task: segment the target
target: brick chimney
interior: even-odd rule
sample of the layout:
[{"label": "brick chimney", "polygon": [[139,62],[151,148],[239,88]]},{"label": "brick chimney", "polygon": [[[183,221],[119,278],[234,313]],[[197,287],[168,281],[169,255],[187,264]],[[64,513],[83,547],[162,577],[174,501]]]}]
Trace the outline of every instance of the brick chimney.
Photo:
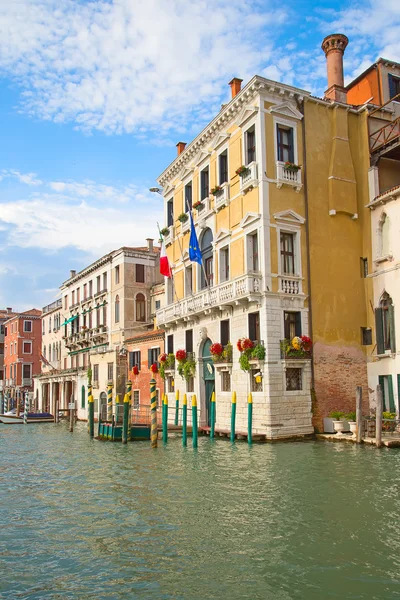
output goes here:
[{"label": "brick chimney", "polygon": [[148,250],[149,252],[153,252],[153,245],[154,239],[152,238],[146,238]]},{"label": "brick chimney", "polygon": [[348,38],[343,34],[332,34],[325,37],[321,46],[326,56],[328,88],[325,92],[325,99],[339,102],[346,103],[347,99],[347,93],[344,87],[343,62],[343,57],[345,49],[348,43]]},{"label": "brick chimney", "polygon": [[76,273],[76,270],[70,270],[70,278],[71,278],[75,277]]},{"label": "brick chimney", "polygon": [[12,307],[7,307],[6,310],[8,314],[12,313]]},{"label": "brick chimney", "polygon": [[231,88],[231,95],[232,99],[240,92],[241,88],[241,84],[243,80],[238,78],[233,78],[229,83],[229,84]]},{"label": "brick chimney", "polygon": [[178,156],[183,152],[186,146],[186,143],[184,142],[179,142],[176,144],[177,148]]}]

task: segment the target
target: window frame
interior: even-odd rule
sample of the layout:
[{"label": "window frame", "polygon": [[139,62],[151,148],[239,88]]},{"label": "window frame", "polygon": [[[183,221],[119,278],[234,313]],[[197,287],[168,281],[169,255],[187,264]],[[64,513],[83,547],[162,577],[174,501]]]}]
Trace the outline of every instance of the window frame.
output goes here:
[{"label": "window frame", "polygon": [[[278,260],[278,275],[283,277],[287,276],[288,277],[302,278],[301,253],[301,231],[299,227],[285,225],[277,225],[277,250],[279,259]],[[294,250],[294,274],[285,273],[282,271],[281,248],[281,234],[283,233],[294,234],[294,242],[293,246]]]},{"label": "window frame", "polygon": [[[144,323],[146,323],[146,309],[147,299],[145,295],[141,292],[140,292],[135,295],[135,322]],[[138,319],[138,303],[140,300],[141,306],[143,302],[143,318]],[[138,300],[139,295],[143,297],[143,301],[142,299]]]},{"label": "window frame", "polygon": [[287,119],[276,116],[275,115],[273,120],[274,134],[274,153],[276,162],[286,162],[284,161],[280,161],[278,157],[278,126],[282,126],[284,128],[291,128],[293,131],[293,163],[297,165],[299,161],[298,154],[298,145],[297,141],[298,135],[297,126],[297,122]]},{"label": "window frame", "polygon": [[[202,202],[209,198],[210,194],[210,165],[209,163],[205,165],[199,170],[199,200]],[[207,172],[207,187],[203,182],[203,178],[204,180],[203,173]],[[203,197],[203,191],[206,191],[206,193]]]},{"label": "window frame", "polygon": [[[146,281],[146,271],[145,266],[144,264],[136,263],[135,266],[135,282],[138,283],[145,283]],[[140,278],[143,277],[143,279]],[[142,268],[142,273],[141,271]]]},{"label": "window frame", "polygon": [[[30,340],[23,340],[22,349],[22,354],[27,355],[32,355],[32,341]],[[25,346],[27,343],[30,347],[30,349],[27,353],[25,350]]]},{"label": "window frame", "polygon": [[227,244],[219,248],[219,259],[218,263],[219,269],[219,283],[230,281],[230,244]]},{"label": "window frame", "polygon": [[[227,145],[221,149],[217,156],[217,181],[220,186],[225,184],[229,184],[229,149]],[[226,155],[226,176],[224,180],[222,176],[223,174],[221,168],[221,157]]]},{"label": "window frame", "polygon": [[[248,167],[250,165],[254,162],[257,162],[257,151],[258,143],[257,145],[256,123],[256,119],[253,119],[246,127],[246,128],[242,130],[243,140],[242,148],[243,154],[243,164]],[[253,156],[251,161],[249,159],[249,142],[248,137],[251,129],[254,136]]]},{"label": "window frame", "polygon": [[[191,179],[186,183],[184,184],[183,191],[183,213],[189,213],[189,209],[192,210],[193,200],[193,179]],[[187,198],[187,188],[191,190],[190,195],[190,199]]]},{"label": "window frame", "polygon": [[[166,221],[167,227],[170,227],[174,225],[174,198],[173,196],[167,200],[166,203]],[[172,207],[172,210],[170,210],[170,207]]]},{"label": "window frame", "polygon": [[[26,333],[32,333],[33,331],[33,321],[28,319],[23,321],[23,332]],[[30,324],[30,329],[26,329],[26,326],[29,322]]]}]

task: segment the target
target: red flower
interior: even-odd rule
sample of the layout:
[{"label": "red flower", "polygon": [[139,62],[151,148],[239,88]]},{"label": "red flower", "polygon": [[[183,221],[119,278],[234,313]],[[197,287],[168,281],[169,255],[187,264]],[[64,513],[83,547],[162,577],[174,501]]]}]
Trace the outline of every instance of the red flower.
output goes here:
[{"label": "red flower", "polygon": [[237,349],[240,351],[238,352],[242,352],[242,339],[239,339],[237,342]]},{"label": "red flower", "polygon": [[248,338],[244,338],[241,342],[242,349],[243,351],[249,349],[253,348],[253,342]]},{"label": "red flower", "polygon": [[186,352],[186,351],[182,349],[177,351],[175,356],[178,361],[185,361],[187,357]]},{"label": "red flower", "polygon": [[158,368],[157,363],[153,363],[150,367],[150,369],[152,373],[156,373],[158,372]]},{"label": "red flower", "polygon": [[132,371],[134,375],[138,375],[139,374],[139,370],[138,366],[134,365],[136,366],[133,366]]},{"label": "red flower", "polygon": [[311,345],[312,343],[311,339],[308,336],[304,335],[300,337],[302,338],[301,339],[304,344],[306,344]]},{"label": "red flower", "polygon": [[167,358],[167,354],[166,353],[162,353],[159,357],[158,359],[160,363],[166,362]]},{"label": "red flower", "polygon": [[215,343],[211,345],[210,349],[210,353],[213,355],[221,355],[223,351],[223,346],[219,343]]}]

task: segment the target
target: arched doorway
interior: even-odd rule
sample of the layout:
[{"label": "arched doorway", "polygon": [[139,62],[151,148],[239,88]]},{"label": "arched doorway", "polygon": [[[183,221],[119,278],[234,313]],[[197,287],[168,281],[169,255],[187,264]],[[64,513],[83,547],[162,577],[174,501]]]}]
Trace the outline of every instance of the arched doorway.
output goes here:
[{"label": "arched doorway", "polygon": [[215,389],[215,369],[210,351],[210,348],[212,344],[211,340],[207,338],[207,339],[204,343],[202,351],[203,372],[203,376],[205,387],[205,400],[206,422],[209,427],[211,424],[211,410],[210,412],[211,396]]},{"label": "arched doorway", "polygon": [[105,421],[107,417],[107,395],[104,391],[100,393],[99,402],[100,406],[99,407],[99,416],[103,422],[104,421]]}]

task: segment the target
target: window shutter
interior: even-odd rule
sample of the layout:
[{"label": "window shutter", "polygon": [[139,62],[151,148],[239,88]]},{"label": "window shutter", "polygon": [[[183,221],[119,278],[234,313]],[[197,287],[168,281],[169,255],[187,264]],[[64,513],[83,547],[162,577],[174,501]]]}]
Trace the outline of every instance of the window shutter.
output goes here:
[{"label": "window shutter", "polygon": [[385,398],[385,393],[384,376],[379,375],[381,376],[378,376],[378,382],[380,386],[382,391],[383,405],[383,412],[385,409],[385,403],[386,405]]},{"label": "window shutter", "polygon": [[151,349],[148,349],[148,367],[149,369],[152,363],[151,362],[152,355],[151,352]]},{"label": "window shutter", "polygon": [[294,162],[294,132],[293,128],[291,128],[288,130],[289,150],[289,162],[295,163]]},{"label": "window shutter", "polygon": [[394,306],[389,304],[388,308],[389,316],[390,338],[391,350],[394,354],[396,351],[396,345],[395,332],[394,311]]},{"label": "window shutter", "polygon": [[389,88],[389,92],[390,98],[393,98],[396,94],[395,80],[391,74],[389,74],[388,77]]},{"label": "window shutter", "polygon": [[391,412],[396,412],[394,400],[393,385],[392,375],[389,375],[388,378],[389,401],[389,411]]},{"label": "window shutter", "polygon": [[381,308],[377,308],[375,311],[375,318],[376,338],[377,350],[377,354],[384,354],[384,344],[383,321],[383,317],[382,312],[383,312]]},{"label": "window shutter", "polygon": [[160,351],[160,347],[159,347],[155,349],[155,353],[156,357],[155,355],[156,360],[155,361],[158,365],[159,367],[159,363],[158,358],[159,357],[161,352]]},{"label": "window shutter", "polygon": [[134,356],[133,352],[129,352],[129,370],[133,370],[132,369],[134,365],[133,364],[133,356]]},{"label": "window shutter", "polygon": [[282,156],[281,147],[281,134],[280,129],[278,124],[276,127],[277,134],[276,132],[277,138],[277,151],[278,157],[277,155],[278,161],[282,161],[283,160]]},{"label": "window shutter", "polygon": [[141,368],[141,351],[138,351],[137,354],[138,359],[136,360],[138,360],[138,364],[137,365],[140,372]]},{"label": "window shutter", "polygon": [[295,315],[295,328],[296,336],[300,336],[299,337],[302,335],[301,322],[301,314],[300,312],[296,312]]}]

